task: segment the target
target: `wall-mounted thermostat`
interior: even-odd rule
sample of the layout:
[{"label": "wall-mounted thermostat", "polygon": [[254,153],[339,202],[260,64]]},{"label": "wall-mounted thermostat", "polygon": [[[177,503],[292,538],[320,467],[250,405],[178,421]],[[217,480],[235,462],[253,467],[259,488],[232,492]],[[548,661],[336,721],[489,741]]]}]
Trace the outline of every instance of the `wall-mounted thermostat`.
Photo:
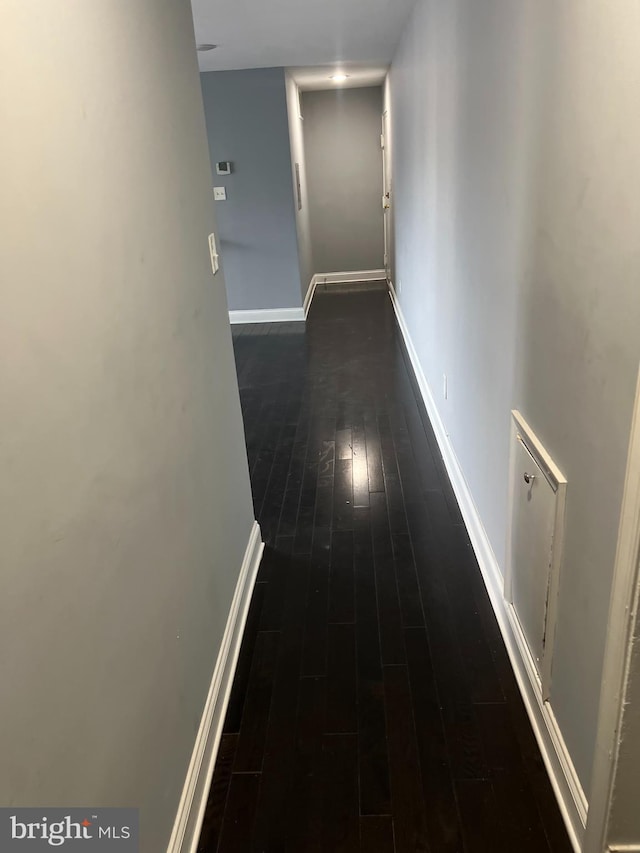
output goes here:
[{"label": "wall-mounted thermostat", "polygon": [[227,175],[231,174],[232,170],[232,162],[228,161],[221,161],[216,163],[216,173],[220,175]]}]

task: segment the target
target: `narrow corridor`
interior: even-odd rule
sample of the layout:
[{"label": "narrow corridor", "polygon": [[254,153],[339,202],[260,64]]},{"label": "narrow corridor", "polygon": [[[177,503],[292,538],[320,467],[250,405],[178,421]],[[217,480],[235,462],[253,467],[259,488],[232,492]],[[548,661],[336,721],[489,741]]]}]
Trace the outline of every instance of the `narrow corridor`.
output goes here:
[{"label": "narrow corridor", "polygon": [[417,394],[386,289],[370,287],[363,292],[316,293],[308,323],[234,327],[233,334],[256,514],[267,546],[252,601],[199,848],[202,853],[257,851],[388,851],[562,853],[571,849],[430,424]]}]

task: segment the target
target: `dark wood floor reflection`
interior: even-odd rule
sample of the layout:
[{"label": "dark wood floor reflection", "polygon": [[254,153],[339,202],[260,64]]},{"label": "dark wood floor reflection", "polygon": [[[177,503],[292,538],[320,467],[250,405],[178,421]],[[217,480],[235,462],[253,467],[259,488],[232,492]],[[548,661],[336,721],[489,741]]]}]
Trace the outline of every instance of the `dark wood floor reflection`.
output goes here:
[{"label": "dark wood floor reflection", "polygon": [[234,341],[256,515],[267,546],[252,601],[199,848],[204,853],[352,851],[538,853],[571,849],[429,421],[418,399],[386,290],[316,295],[307,324],[234,327]]}]

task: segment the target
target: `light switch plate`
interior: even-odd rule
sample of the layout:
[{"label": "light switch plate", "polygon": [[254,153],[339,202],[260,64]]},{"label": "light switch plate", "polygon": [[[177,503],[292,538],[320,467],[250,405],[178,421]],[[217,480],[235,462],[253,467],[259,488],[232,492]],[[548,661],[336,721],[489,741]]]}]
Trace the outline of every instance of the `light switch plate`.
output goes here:
[{"label": "light switch plate", "polygon": [[214,200],[219,201],[227,200],[226,191],[226,187],[214,187]]}]

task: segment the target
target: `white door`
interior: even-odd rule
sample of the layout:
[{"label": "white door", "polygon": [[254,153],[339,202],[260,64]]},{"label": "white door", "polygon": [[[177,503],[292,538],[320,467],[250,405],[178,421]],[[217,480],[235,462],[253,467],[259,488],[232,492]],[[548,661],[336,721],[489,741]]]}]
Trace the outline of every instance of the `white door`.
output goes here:
[{"label": "white door", "polygon": [[512,510],[511,545],[511,601],[533,658],[541,675],[545,638],[551,571],[556,510],[556,493],[535,460],[521,440],[517,439],[514,455],[512,474],[513,503]]}]

